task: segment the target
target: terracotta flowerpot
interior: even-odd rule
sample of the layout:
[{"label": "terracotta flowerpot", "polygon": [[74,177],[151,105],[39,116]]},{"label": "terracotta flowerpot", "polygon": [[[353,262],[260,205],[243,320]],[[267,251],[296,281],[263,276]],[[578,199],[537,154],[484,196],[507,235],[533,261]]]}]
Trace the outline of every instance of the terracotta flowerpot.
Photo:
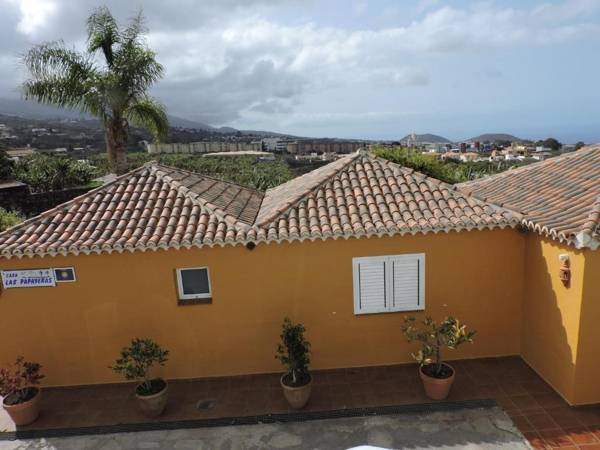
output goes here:
[{"label": "terracotta flowerpot", "polygon": [[296,387],[287,386],[283,381],[285,374],[280,378],[280,383],[283,389],[284,396],[290,405],[293,409],[300,409],[304,407],[307,403],[309,399],[311,394],[312,384],[312,376],[310,375],[310,379],[308,383],[302,386]]},{"label": "terracotta flowerpot", "polygon": [[3,406],[16,426],[23,426],[31,424],[38,418],[40,411],[40,405],[41,391],[39,388],[35,388],[37,392],[33,398],[25,402],[13,405],[9,405],[5,403],[6,399],[3,402]]},{"label": "terracotta flowerpot", "polygon": [[160,416],[164,410],[168,400],[168,385],[166,381],[162,380],[165,384],[164,388],[159,392],[155,394],[149,395],[139,395],[136,391],[136,396],[140,409],[144,415],[151,418]]},{"label": "terracotta flowerpot", "polygon": [[425,392],[428,397],[434,400],[444,400],[448,396],[455,377],[455,370],[449,365],[445,363],[441,363],[452,371],[452,375],[446,378],[436,378],[426,375],[423,371],[423,367],[419,368],[420,379],[422,380]]}]

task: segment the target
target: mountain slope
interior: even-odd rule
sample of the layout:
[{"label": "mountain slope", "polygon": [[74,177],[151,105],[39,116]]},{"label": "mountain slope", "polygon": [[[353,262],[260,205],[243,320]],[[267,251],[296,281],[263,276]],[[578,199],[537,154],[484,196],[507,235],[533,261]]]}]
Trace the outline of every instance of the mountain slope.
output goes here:
[{"label": "mountain slope", "polygon": [[476,141],[483,142],[487,141],[491,142],[500,141],[510,141],[510,142],[523,140],[511,134],[501,133],[485,133],[487,134],[482,134],[478,136],[468,139],[468,141]]},{"label": "mountain slope", "polygon": [[[444,137],[438,135],[426,133],[427,134],[415,134],[416,142],[420,144],[425,143],[450,143],[451,141]],[[399,141],[404,142],[412,139],[412,135],[407,135]]]}]

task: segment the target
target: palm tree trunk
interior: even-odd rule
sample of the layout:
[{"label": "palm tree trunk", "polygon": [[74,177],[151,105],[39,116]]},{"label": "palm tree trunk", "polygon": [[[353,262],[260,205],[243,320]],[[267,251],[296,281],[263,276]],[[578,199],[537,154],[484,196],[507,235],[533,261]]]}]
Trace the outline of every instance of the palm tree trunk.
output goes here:
[{"label": "palm tree trunk", "polygon": [[117,118],[109,120],[105,127],[105,137],[108,156],[109,168],[111,172],[120,175],[127,172],[127,163],[126,148],[128,137],[128,125],[126,119]]}]

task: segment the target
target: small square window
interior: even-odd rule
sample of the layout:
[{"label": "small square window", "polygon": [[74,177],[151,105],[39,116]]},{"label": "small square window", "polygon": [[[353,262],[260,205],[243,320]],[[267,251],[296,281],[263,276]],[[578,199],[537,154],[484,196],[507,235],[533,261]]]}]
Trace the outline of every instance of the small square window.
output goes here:
[{"label": "small square window", "polygon": [[178,291],[180,301],[195,300],[201,299],[210,300],[212,295],[210,282],[209,271],[207,267],[198,267],[196,268],[185,268],[176,270],[177,275]]}]

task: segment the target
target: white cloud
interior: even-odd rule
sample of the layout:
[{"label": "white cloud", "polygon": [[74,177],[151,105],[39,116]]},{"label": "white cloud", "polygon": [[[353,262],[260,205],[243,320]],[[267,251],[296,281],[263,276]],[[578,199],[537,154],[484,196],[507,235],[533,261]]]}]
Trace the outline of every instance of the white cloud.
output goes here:
[{"label": "white cloud", "polygon": [[[599,35],[598,25],[587,21],[588,14],[599,9],[600,0],[570,0],[548,2],[531,8],[502,6],[494,2],[475,3],[473,7],[451,8],[436,0],[419,0],[413,10],[419,12],[414,21],[375,29],[363,28],[348,28],[332,22],[327,24],[280,18],[276,12],[286,4],[303,5],[301,0],[274,2],[267,0],[233,0],[197,2],[193,0],[153,1],[144,0],[143,5],[150,31],[149,42],[166,68],[166,78],[156,87],[156,92],[173,113],[215,124],[237,123],[263,116],[284,123],[287,116],[303,122],[308,118],[300,116],[304,98],[334,91],[343,99],[344,93],[367,89],[397,91],[422,88],[436,81],[432,70],[438,57],[446,56],[464,57],[504,49],[545,46]],[[82,41],[85,18],[96,5],[96,0],[23,0],[18,3],[18,21],[14,21],[16,0],[0,0],[12,4],[11,20],[1,18],[0,37],[6,36],[12,43],[0,42],[0,59],[7,60],[23,49],[24,42],[15,39],[8,30],[18,30],[34,41],[64,38],[67,42]],[[135,12],[135,4],[113,0],[106,2],[117,17],[124,20]],[[368,15],[373,11],[364,0],[355,0],[349,14]],[[372,112],[360,119],[379,120],[389,114]],[[339,113],[329,116],[325,113],[315,120],[348,119]],[[6,76],[8,68],[0,68],[0,79],[14,81],[14,76]]]},{"label": "white cloud", "polygon": [[21,18],[17,25],[17,30],[22,33],[28,35],[34,34],[37,29],[47,24],[53,14],[55,14],[57,9],[56,5],[53,1],[47,0],[18,0],[19,7],[21,14]]}]

